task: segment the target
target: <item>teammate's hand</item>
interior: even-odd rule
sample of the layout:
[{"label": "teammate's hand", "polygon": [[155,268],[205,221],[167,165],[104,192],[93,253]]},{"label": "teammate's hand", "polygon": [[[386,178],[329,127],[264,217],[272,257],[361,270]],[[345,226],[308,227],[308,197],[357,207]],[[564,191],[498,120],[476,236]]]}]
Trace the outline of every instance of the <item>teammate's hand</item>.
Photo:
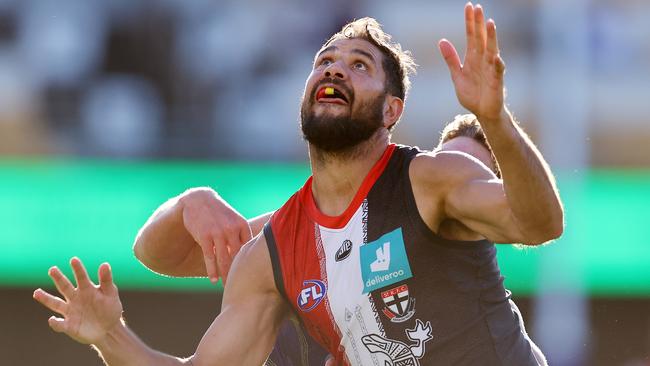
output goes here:
[{"label": "teammate's hand", "polygon": [[202,249],[207,274],[212,282],[217,282],[220,276],[224,279],[224,285],[233,259],[243,245],[252,238],[251,230],[246,219],[210,188],[195,188],[185,193],[180,199],[183,209],[183,219],[185,227]]},{"label": "teammate's hand", "polygon": [[103,263],[98,269],[99,283],[98,287],[91,281],[81,261],[77,258],[72,258],[70,262],[77,285],[76,289],[66,276],[56,267],[52,267],[48,272],[63,299],[50,294],[39,288],[34,291],[33,298],[48,308],[64,317],[62,318],[51,316],[48,321],[49,325],[54,331],[64,333],[78,342],[86,344],[97,344],[114,327],[119,324],[123,309],[118,294],[117,288],[113,282],[109,263]]},{"label": "teammate's hand", "polygon": [[447,39],[442,39],[439,43],[439,49],[449,68],[458,100],[464,107],[476,115],[480,122],[495,121],[501,118],[505,109],[504,104],[504,87],[503,78],[505,70],[505,65],[499,54],[495,22],[491,19],[485,22],[482,6],[468,3],[465,6],[465,15],[467,46],[464,61],[462,65],[458,53],[453,45]]}]

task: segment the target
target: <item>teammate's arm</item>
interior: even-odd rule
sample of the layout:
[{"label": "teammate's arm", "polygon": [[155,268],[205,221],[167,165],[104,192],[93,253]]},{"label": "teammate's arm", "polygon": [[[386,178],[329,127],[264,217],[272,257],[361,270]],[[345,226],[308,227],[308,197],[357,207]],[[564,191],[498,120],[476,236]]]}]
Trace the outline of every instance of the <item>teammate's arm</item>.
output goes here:
[{"label": "teammate's arm", "polygon": [[103,264],[99,270],[100,285],[96,286],[91,282],[81,262],[75,258],[70,262],[77,282],[76,289],[58,269],[54,268],[49,273],[64,299],[53,296],[39,289],[35,291],[34,298],[53,311],[61,314],[63,318],[50,318],[49,323],[53,330],[64,333],[80,343],[93,345],[107,364],[112,366],[183,365],[201,366],[234,365],[261,365],[270,352],[280,323],[286,316],[288,310],[285,303],[275,288],[268,250],[264,239],[262,235],[257,240],[245,246],[233,265],[231,280],[225,288],[221,314],[217,317],[202,339],[194,355],[189,358],[178,358],[155,351],[142,342],[125,324],[121,318],[122,306],[108,264]]},{"label": "teammate's arm", "polygon": [[211,188],[193,188],[169,200],[158,208],[141,229],[136,238],[134,246],[135,255],[144,265],[156,272],[173,276],[209,276],[214,283],[221,276],[226,277],[233,257],[238,252],[241,245],[251,238],[251,225],[256,236],[271,215],[268,213],[247,221]]}]

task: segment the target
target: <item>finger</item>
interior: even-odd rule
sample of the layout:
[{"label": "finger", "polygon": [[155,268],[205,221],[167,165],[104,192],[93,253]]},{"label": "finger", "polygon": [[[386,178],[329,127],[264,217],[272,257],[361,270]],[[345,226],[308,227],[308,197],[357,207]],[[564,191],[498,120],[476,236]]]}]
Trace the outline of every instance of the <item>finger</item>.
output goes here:
[{"label": "finger", "polygon": [[33,294],[33,298],[40,303],[50,310],[65,316],[67,308],[67,304],[61,299],[46,292],[39,288],[39,289],[35,290]]},{"label": "finger", "polygon": [[234,259],[234,257],[239,251],[243,245],[249,242],[252,238],[252,231],[250,226],[247,221],[242,225],[242,226],[239,232],[239,242],[240,244],[238,248],[233,253],[231,250],[231,255]]},{"label": "finger", "polygon": [[67,299],[71,298],[74,293],[74,287],[67,277],[57,268],[59,267],[54,266],[49,269],[48,274],[53,281],[59,293],[63,295]]},{"label": "finger", "polygon": [[462,66],[460,60],[459,56],[455,48],[452,43],[445,39],[439,41],[438,47],[450,71],[451,76],[452,80],[456,80],[457,75],[460,74]]},{"label": "finger", "polygon": [[487,38],[485,26],[485,22],[483,10],[482,6],[478,3],[474,8],[474,36],[476,49],[479,53],[483,53],[485,49],[486,39]]},{"label": "finger", "polygon": [[79,258],[74,257],[70,260],[70,264],[73,270],[74,275],[78,288],[82,288],[87,287],[93,285],[93,284],[89,278],[86,270]]},{"label": "finger", "polygon": [[204,239],[199,242],[203,255],[206,271],[207,275],[211,282],[216,283],[219,277],[218,269],[214,252],[213,244],[212,244],[211,240],[206,240]]},{"label": "finger", "polygon": [[505,64],[502,58],[498,55],[496,55],[494,59],[495,69],[495,76],[498,80],[502,82],[505,72]]},{"label": "finger", "polygon": [[488,58],[494,58],[499,52],[498,45],[498,41],[496,31],[496,27],[495,23],[493,19],[489,19],[487,22],[487,52]]},{"label": "finger", "polygon": [[472,3],[468,2],[465,6],[464,10],[465,14],[466,36],[467,49],[466,53],[468,53],[475,47],[474,31],[475,33],[474,26],[474,9]]},{"label": "finger", "polygon": [[223,280],[223,284],[225,285],[232,260],[232,259],[226,245],[237,245],[226,240],[220,240],[215,242],[214,245],[218,270]]},{"label": "finger", "polygon": [[48,319],[48,323],[49,325],[54,331],[59,333],[68,331],[67,330],[67,323],[64,319],[52,316]]},{"label": "finger", "polygon": [[243,220],[245,221],[240,222],[235,229],[226,232],[225,236],[226,238],[227,248],[230,258],[234,258],[240,250],[242,246],[250,240],[251,236],[251,231],[247,221]]},{"label": "finger", "polygon": [[114,286],[111,268],[108,263],[102,263],[98,270],[98,274],[100,289],[102,292],[107,293],[114,291]]}]

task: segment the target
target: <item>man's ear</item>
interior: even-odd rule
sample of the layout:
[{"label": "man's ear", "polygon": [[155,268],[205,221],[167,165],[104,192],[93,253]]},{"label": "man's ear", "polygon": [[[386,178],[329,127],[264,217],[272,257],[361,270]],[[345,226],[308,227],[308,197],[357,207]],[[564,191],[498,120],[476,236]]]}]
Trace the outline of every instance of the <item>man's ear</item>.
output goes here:
[{"label": "man's ear", "polygon": [[387,95],[385,101],[383,109],[383,124],[385,128],[389,128],[399,121],[403,111],[404,103],[401,98],[390,95]]}]

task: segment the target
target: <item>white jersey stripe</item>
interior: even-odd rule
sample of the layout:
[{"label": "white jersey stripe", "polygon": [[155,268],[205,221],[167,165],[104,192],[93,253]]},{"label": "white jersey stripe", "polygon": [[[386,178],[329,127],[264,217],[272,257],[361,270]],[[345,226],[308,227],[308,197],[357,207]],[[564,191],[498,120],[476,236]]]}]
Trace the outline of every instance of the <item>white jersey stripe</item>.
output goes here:
[{"label": "white jersey stripe", "polygon": [[[320,270],[321,281],[324,281],[328,289],[330,287],[328,282],[327,269],[327,257],[324,248],[319,225],[314,224],[315,236],[316,248]],[[330,321],[336,333],[340,339],[342,339],[342,335],[339,327],[334,318],[330,304],[330,300],[327,295],[324,300],[324,305],[328,315]],[[341,345],[345,344],[345,342],[341,342]]]},{"label": "white jersey stripe", "polygon": [[[367,202],[363,202],[345,227],[338,229],[334,229],[321,226],[317,238],[317,245],[323,248],[326,259],[327,281],[333,285],[328,285],[328,313],[333,317],[336,324],[337,332],[342,335],[342,344],[349,345],[345,350],[348,359],[362,365],[383,365],[383,355],[371,353],[360,340],[364,335],[371,334],[385,335],[370,296],[363,293],[364,285],[361,275],[360,247],[364,244],[366,238],[367,210]],[[352,247],[349,255],[336,257],[344,246],[346,241],[352,241]]]}]

